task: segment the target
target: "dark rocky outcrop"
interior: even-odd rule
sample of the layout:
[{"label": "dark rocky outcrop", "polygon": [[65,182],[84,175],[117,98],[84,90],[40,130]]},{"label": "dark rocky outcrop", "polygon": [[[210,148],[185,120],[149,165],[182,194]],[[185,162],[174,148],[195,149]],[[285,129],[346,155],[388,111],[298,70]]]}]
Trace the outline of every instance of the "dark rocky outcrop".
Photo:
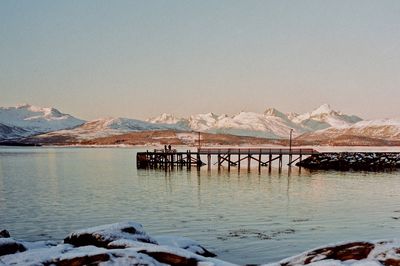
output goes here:
[{"label": "dark rocky outcrop", "polygon": [[0,233],[0,238],[9,238],[10,237],[10,233],[6,230],[1,230]]},{"label": "dark rocky outcrop", "polygon": [[198,264],[199,260],[195,258],[189,258],[182,256],[165,252],[160,252],[156,251],[156,252],[143,251],[138,252],[141,253],[146,254],[158,261],[169,265],[182,266],[195,266]]},{"label": "dark rocky outcrop", "polygon": [[56,265],[57,266],[70,266],[91,265],[98,265],[99,263],[108,261],[110,259],[110,255],[106,253],[103,254],[87,255],[73,257],[71,258],[63,258],[50,261],[42,263],[46,266]]},{"label": "dark rocky outcrop", "polygon": [[47,241],[31,242],[26,242],[26,247],[20,243],[11,238],[0,238],[0,265],[55,265],[59,266],[70,265],[78,266],[85,265],[172,265],[180,266],[187,265],[197,265],[202,261],[208,265],[230,265],[230,264],[219,260],[207,258],[195,253],[200,253],[204,255],[216,256],[189,238],[168,237],[170,245],[164,243],[161,245],[152,237],[145,232],[140,224],[132,222],[125,222],[95,227],[77,231],[70,234],[64,239],[63,243],[54,244]]},{"label": "dark rocky outcrop", "polygon": [[306,264],[310,263],[317,256],[321,256],[321,255],[325,256],[325,259],[330,259],[342,261],[353,260],[361,260],[367,258],[369,254],[372,250],[374,248],[374,244],[366,242],[352,242],[354,243],[349,243],[341,245],[331,247],[327,247],[319,249],[313,251],[308,254],[305,263]]},{"label": "dark rocky outcrop", "polygon": [[380,242],[353,242],[329,246],[312,250],[291,258],[283,260],[275,265],[285,266],[312,265],[315,263],[321,262],[323,264],[315,264],[318,265],[354,265],[368,265],[378,265],[395,266],[400,265],[400,254],[398,246],[400,243],[395,241],[382,241]]},{"label": "dark rocky outcrop", "polygon": [[22,252],[26,250],[26,249],[23,244],[22,244],[11,238],[0,238],[0,256],[6,255],[9,254],[13,254],[18,252]]},{"label": "dark rocky outcrop", "polygon": [[99,247],[107,248],[108,244],[116,240],[123,239],[133,240],[139,242],[157,244],[157,242],[144,231],[141,225],[133,222],[128,222],[124,223],[120,223],[109,225],[100,226],[74,232],[69,235],[64,239],[64,243],[70,244],[74,246],[84,246],[91,245]]},{"label": "dark rocky outcrop", "polygon": [[[47,241],[31,242],[19,242],[9,237],[0,238],[0,265],[43,265],[48,266],[52,265],[61,266],[72,265],[76,266],[91,265],[157,265],[192,266],[198,265],[227,266],[234,264],[195,254],[195,252],[202,252],[203,248],[191,239],[167,236],[155,238],[148,236],[143,230],[140,224],[129,222],[101,226],[78,231],[71,234],[65,240],[71,244],[63,243],[55,244]],[[373,265],[400,266],[400,241],[394,239],[393,241],[359,242],[353,242],[327,246],[308,251],[296,256],[268,265],[272,266],[316,265],[333,265],[338,266]]]},{"label": "dark rocky outcrop", "polygon": [[310,169],[323,170],[334,170],[345,171],[349,170],[364,171],[379,171],[400,169],[400,153],[385,153],[363,152],[343,152],[339,153],[322,153],[311,156],[302,161],[295,165]]}]

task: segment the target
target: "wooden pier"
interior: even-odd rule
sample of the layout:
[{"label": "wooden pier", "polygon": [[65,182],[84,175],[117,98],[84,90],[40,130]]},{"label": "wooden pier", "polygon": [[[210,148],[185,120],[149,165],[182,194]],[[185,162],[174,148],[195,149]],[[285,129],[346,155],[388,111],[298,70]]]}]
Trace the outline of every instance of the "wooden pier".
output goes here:
[{"label": "wooden pier", "polygon": [[215,164],[219,169],[225,165],[230,172],[231,167],[236,167],[239,171],[242,166],[247,166],[247,170],[251,168],[252,162],[256,162],[260,171],[262,167],[268,167],[270,171],[275,160],[278,164],[279,169],[282,169],[284,156],[288,156],[287,165],[291,167],[293,163],[302,161],[305,158],[312,155],[319,154],[319,152],[313,149],[273,148],[200,148],[195,151],[185,150],[187,151],[165,150],[156,150],[137,153],[137,168],[142,169],[152,168],[153,169],[170,169],[176,167],[181,168],[186,167],[188,170],[194,167],[198,169],[206,164],[209,170]]}]

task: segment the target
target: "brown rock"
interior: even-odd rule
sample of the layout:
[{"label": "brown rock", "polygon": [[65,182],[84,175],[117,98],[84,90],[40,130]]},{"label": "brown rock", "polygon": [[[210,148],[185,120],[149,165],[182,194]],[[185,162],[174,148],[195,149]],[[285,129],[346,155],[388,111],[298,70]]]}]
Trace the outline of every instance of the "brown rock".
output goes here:
[{"label": "brown rock", "polygon": [[400,260],[392,259],[388,259],[382,262],[385,266],[400,266]]},{"label": "brown rock", "polygon": [[67,266],[75,266],[92,265],[96,265],[102,262],[108,261],[111,257],[107,254],[96,254],[96,255],[77,257],[76,257],[68,259],[64,259],[43,264],[46,265]]},{"label": "brown rock", "polygon": [[140,224],[129,222],[125,223],[121,223],[113,224],[90,228],[85,230],[81,230],[70,234],[64,239],[64,243],[70,244],[77,247],[80,246],[87,246],[91,245],[99,247],[107,248],[109,243],[121,239],[133,240],[139,242],[156,244],[158,243],[145,232],[144,232]]},{"label": "brown rock", "polygon": [[372,250],[374,248],[374,244],[366,242],[352,242],[354,243],[349,243],[332,247],[327,247],[315,250],[307,254],[307,258],[303,264],[307,264],[311,263],[314,258],[318,255],[325,255],[325,259],[330,259],[343,261],[352,260],[361,260],[367,258],[369,254]]},{"label": "brown rock", "polygon": [[162,263],[168,264],[174,266],[196,266],[199,261],[197,259],[193,258],[188,258],[184,257],[174,254],[163,252],[155,252],[143,251],[139,251],[139,252],[147,255]]}]

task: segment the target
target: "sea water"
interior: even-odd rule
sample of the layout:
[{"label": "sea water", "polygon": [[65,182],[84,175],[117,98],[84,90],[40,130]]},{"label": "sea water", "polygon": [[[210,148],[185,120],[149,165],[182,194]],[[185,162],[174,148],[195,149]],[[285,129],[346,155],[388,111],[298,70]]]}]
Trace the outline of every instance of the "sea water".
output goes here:
[{"label": "sea water", "polygon": [[144,149],[131,148],[12,148],[2,147],[0,151],[0,229],[8,229],[14,238],[32,241],[50,239],[61,240],[71,231],[98,225],[129,220],[141,223],[150,235],[173,235],[189,237],[201,243],[221,259],[240,264],[273,262],[317,246],[344,241],[400,238],[400,172],[361,172],[309,171],[292,167],[289,171],[285,166],[281,172],[274,167],[270,173],[267,167],[258,172],[257,166],[249,172],[243,166],[240,172],[234,166],[229,173],[225,167],[218,172],[214,165],[209,172],[205,166],[200,170],[140,170],[136,169],[135,153]]}]

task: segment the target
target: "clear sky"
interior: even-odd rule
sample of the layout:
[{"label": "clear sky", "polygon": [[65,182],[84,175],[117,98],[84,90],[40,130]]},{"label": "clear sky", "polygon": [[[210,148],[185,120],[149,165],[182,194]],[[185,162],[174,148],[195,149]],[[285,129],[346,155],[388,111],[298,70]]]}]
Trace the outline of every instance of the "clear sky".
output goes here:
[{"label": "clear sky", "polygon": [[134,118],[146,118],[164,112],[180,115],[209,112],[234,114],[243,110],[261,112],[267,107],[275,107],[283,111],[306,112],[324,103],[329,103],[336,109],[367,118],[400,117],[400,1],[379,0],[291,1],[236,1],[232,0],[198,1],[103,1],[99,0],[85,1],[27,1],[1,0],[0,5],[0,106],[10,106],[19,103],[29,103],[41,106],[51,106],[85,119],[107,116],[120,116]]}]

